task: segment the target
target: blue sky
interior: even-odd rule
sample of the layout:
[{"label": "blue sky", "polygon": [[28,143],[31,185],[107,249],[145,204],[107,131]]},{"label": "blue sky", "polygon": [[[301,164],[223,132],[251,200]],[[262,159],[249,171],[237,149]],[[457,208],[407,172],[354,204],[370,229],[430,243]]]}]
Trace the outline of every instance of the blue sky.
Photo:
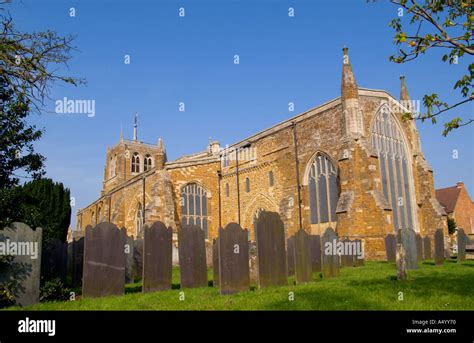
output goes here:
[{"label": "blue sky", "polygon": [[[230,144],[296,114],[339,96],[342,64],[342,46],[347,45],[358,84],[362,87],[384,89],[398,98],[400,85],[399,76],[405,74],[412,99],[421,99],[424,94],[439,93],[448,103],[460,99],[451,86],[466,70],[467,60],[453,67],[441,61],[439,52],[429,54],[408,64],[400,65],[389,62],[388,57],[397,50],[392,41],[394,33],[387,23],[397,15],[397,7],[382,0],[372,4],[362,0],[310,1],[174,1],[13,1],[10,12],[18,28],[25,31],[56,30],[60,35],[75,34],[78,52],[74,52],[66,73],[87,79],[88,85],[76,88],[58,84],[53,87],[46,109],[54,112],[54,100],[66,97],[73,99],[93,99],[96,103],[96,115],[92,119],[83,114],[61,115],[51,113],[32,117],[32,121],[46,130],[44,136],[36,146],[47,158],[46,166],[47,176],[64,183],[76,199],[75,211],[96,199],[101,189],[106,148],[118,142],[121,124],[126,138],[132,138],[133,113],[139,113],[139,139],[153,144],[162,136],[170,161],[181,155],[204,150],[210,137],[220,141],[221,145]],[[436,188],[451,186],[462,179],[470,192],[474,198],[474,125],[459,130],[446,138],[442,137],[442,120],[438,125],[418,124],[425,156],[434,169]],[[473,106],[464,106],[461,113],[473,115]],[[295,102],[295,113],[288,113],[289,101]],[[288,7],[294,7],[295,17],[288,17]],[[177,105],[185,102],[186,112],[180,112]],[[185,8],[185,17],[178,17],[179,7]],[[70,7],[75,7],[76,17],[69,17]],[[232,64],[236,53],[240,58],[240,65]],[[124,63],[124,55],[130,55],[130,65]],[[453,159],[453,150],[458,150],[458,159]],[[454,112],[444,117],[451,118],[458,113]]]}]

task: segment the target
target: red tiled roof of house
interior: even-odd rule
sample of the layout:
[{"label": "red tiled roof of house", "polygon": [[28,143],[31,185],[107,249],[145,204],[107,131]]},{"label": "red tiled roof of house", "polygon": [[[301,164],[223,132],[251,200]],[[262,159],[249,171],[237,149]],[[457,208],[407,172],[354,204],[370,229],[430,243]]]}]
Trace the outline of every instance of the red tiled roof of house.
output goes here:
[{"label": "red tiled roof of house", "polygon": [[457,186],[452,186],[454,187],[450,187],[436,190],[436,197],[439,202],[445,209],[445,210],[448,214],[453,212],[458,198],[461,190],[462,189]]}]

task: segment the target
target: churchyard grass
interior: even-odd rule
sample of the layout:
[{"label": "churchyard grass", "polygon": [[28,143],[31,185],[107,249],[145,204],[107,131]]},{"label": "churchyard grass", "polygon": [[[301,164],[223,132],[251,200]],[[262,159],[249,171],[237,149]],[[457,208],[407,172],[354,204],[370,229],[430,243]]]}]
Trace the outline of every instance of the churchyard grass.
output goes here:
[{"label": "churchyard grass", "polygon": [[[366,261],[365,267],[351,268],[342,268],[340,277],[321,280],[319,273],[313,274],[314,282],[306,284],[294,285],[295,277],[289,277],[289,286],[268,288],[259,290],[253,286],[251,291],[221,297],[218,289],[213,287],[179,290],[179,269],[173,267],[173,290],[141,294],[141,283],[126,284],[126,294],[122,296],[111,296],[100,298],[90,298],[84,299],[79,296],[75,301],[42,303],[22,308],[28,310],[474,310],[474,304],[474,261],[466,261],[460,264],[453,260],[448,260],[441,266],[435,266],[433,261],[422,262],[418,270],[409,270],[407,281],[397,281],[395,265],[385,262],[376,262]],[[208,271],[208,279],[212,280],[212,270]],[[180,300],[181,292],[184,292],[184,300]],[[290,301],[292,291],[295,299]],[[23,309],[18,307],[9,309]]]}]

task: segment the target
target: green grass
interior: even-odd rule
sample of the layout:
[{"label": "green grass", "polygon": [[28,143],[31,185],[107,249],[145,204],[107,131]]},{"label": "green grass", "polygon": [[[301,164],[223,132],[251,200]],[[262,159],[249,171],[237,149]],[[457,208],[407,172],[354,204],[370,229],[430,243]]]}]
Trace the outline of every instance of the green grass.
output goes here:
[{"label": "green grass", "polygon": [[[289,278],[289,286],[263,289],[252,287],[250,291],[234,295],[220,296],[218,289],[210,287],[197,289],[179,289],[179,269],[173,269],[173,289],[169,291],[142,294],[140,283],[126,285],[126,294],[122,296],[113,296],[101,298],[79,298],[75,301],[42,303],[24,308],[26,310],[474,310],[474,260],[459,264],[451,260],[440,266],[436,266],[431,262],[423,262],[418,270],[409,271],[409,281],[396,281],[395,265],[384,262],[366,262],[365,267],[353,268],[342,268],[340,278],[322,279],[319,274],[314,274],[315,281],[309,284],[295,285],[294,278]],[[180,291],[184,291],[185,301],[179,301]],[[289,301],[289,292],[294,292],[294,301]],[[399,292],[403,292],[404,300],[398,301]],[[209,280],[213,279],[210,271]]]}]

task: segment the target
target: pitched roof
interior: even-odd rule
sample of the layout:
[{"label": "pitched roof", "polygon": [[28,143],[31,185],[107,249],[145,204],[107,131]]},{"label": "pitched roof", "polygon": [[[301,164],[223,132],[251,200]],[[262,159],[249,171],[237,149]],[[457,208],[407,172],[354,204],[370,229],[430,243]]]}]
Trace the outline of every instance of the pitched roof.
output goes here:
[{"label": "pitched roof", "polygon": [[456,205],[457,200],[462,189],[456,186],[452,186],[454,187],[450,187],[436,190],[436,197],[441,205],[443,206],[445,210],[448,214],[454,212],[454,209]]}]

